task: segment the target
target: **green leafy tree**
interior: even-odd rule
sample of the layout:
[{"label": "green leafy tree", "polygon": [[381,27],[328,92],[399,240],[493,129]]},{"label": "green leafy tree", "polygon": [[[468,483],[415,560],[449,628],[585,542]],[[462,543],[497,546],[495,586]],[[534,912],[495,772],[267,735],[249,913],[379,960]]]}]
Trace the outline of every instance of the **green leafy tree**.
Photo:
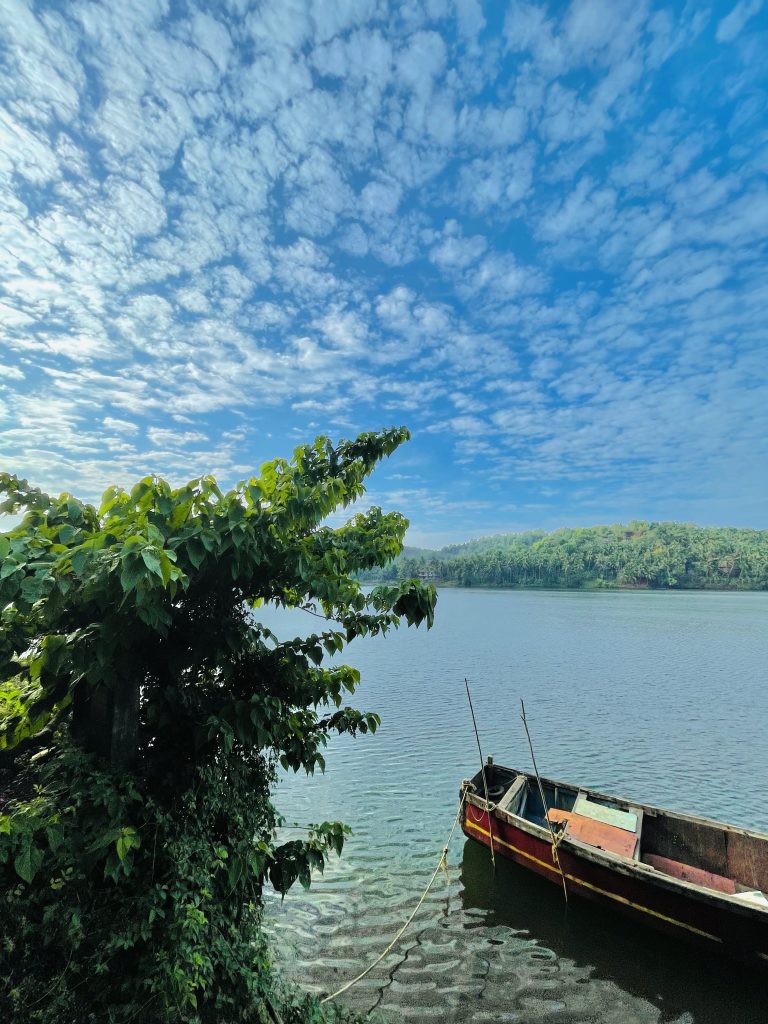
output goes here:
[{"label": "green leafy tree", "polygon": [[436,552],[420,551],[396,558],[385,570],[373,569],[365,575],[369,581],[395,576],[401,579],[427,575],[442,583],[457,583],[463,586],[590,587],[617,586],[664,588],[768,589],[768,531],[714,527],[698,527],[692,524],[631,522],[626,526],[618,525],[558,530],[548,535],[538,532],[502,535],[474,540],[462,545],[453,545]]},{"label": "green leafy tree", "polygon": [[[303,838],[279,843],[270,792],[277,766],[310,773],[324,766],[323,751],[331,734],[373,732],[380,719],[345,704],[359,683],[358,672],[335,659],[349,642],[361,636],[385,633],[400,623],[432,625],[435,589],[410,579],[364,591],[355,575],[391,561],[401,551],[407,520],[374,507],[335,529],[323,524],[331,513],[360,497],[374,466],[408,438],[406,429],[392,429],[332,445],[325,437],[295,450],[292,461],[275,460],[225,494],[209,476],[175,489],[157,477],[145,477],[130,492],[110,487],[97,510],[66,493],[55,499],[7,474],[0,475],[1,511],[24,515],[20,525],[0,537],[0,871],[2,879],[0,1018],[17,1021],[236,1021],[257,1019],[274,995],[274,980],[259,926],[262,886],[268,881],[284,894],[297,879],[306,886],[331,851],[341,852],[347,828],[339,822],[316,823]],[[263,602],[313,611],[321,625],[310,635],[282,641],[257,621]],[[286,1019],[305,1011],[283,1003]]]}]

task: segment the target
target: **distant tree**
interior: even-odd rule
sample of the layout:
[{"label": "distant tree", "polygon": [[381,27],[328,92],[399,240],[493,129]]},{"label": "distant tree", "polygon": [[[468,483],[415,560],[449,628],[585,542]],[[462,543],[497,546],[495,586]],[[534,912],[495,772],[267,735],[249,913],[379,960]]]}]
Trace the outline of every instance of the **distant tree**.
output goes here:
[{"label": "distant tree", "polygon": [[[711,527],[704,528],[689,524],[633,521],[626,525],[558,530],[550,534],[536,533],[499,535],[473,540],[463,545],[452,545],[437,552],[424,551],[408,558],[399,558],[386,570],[403,578],[433,573],[438,582],[457,583],[464,586],[534,586],[551,587],[632,586],[670,588],[768,589],[768,531]],[[368,573],[368,579],[381,578],[378,569]]]},{"label": "distant tree", "polygon": [[[323,749],[332,733],[364,733],[377,727],[378,716],[344,705],[359,683],[358,671],[338,663],[324,664],[357,637],[433,620],[435,589],[409,579],[365,593],[353,574],[388,563],[401,551],[407,520],[374,507],[335,530],[323,524],[330,513],[360,497],[373,467],[408,438],[406,429],[392,429],[332,445],[325,437],[263,466],[260,474],[224,494],[210,475],[175,490],[159,477],[145,477],[129,492],[110,487],[97,509],[66,494],[54,499],[14,477],[0,474],[1,511],[24,514],[20,524],[0,538],[0,1019],[16,1022],[167,1021],[231,1022],[256,1019],[273,986],[269,958],[259,927],[262,885],[268,880],[284,894],[297,879],[306,886],[331,849],[340,853],[347,829],[339,822],[316,823],[303,838],[278,844],[270,792],[277,764],[294,771],[324,769]],[[310,635],[282,641],[257,621],[263,602],[312,611],[323,625]]]}]

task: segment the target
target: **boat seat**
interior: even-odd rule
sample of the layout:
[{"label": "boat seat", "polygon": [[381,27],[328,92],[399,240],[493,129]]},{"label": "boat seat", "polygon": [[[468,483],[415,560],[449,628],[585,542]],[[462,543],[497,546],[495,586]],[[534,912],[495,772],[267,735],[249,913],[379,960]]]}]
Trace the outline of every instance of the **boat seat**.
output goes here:
[{"label": "boat seat", "polygon": [[638,843],[636,834],[578,813],[553,808],[548,811],[549,822],[564,822],[566,835],[590,846],[627,858],[633,858]]},{"label": "boat seat", "polygon": [[512,806],[519,795],[525,787],[527,783],[527,778],[523,775],[518,775],[497,804],[497,808],[510,813],[514,813]]},{"label": "boat seat", "polygon": [[626,811],[603,805],[589,800],[586,792],[580,791],[571,812],[556,808],[550,808],[547,815],[550,823],[562,823],[568,836],[594,847],[630,859],[639,860],[640,836],[642,821],[642,810],[638,808]]}]

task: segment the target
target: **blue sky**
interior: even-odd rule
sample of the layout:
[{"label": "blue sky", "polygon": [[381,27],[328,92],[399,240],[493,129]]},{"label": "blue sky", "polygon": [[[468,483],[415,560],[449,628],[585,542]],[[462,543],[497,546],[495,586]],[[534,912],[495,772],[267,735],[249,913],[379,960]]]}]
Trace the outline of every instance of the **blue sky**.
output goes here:
[{"label": "blue sky", "polygon": [[336,437],[404,422],[415,436],[373,479],[371,498],[411,518],[410,541],[436,544],[498,531],[648,518],[768,527],[768,5],[759,0],[720,3],[577,0],[571,4],[450,0],[282,0],[278,3],[0,2],[0,456],[3,466],[48,489],[96,498],[106,486],[156,472],[178,482],[212,470],[228,485],[321,432]]}]

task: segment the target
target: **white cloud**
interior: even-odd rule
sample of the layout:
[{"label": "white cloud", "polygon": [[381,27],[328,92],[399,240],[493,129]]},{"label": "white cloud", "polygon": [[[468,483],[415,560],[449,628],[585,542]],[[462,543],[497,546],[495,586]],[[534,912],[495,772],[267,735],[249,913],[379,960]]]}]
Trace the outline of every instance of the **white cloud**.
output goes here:
[{"label": "white cloud", "polygon": [[[660,480],[666,471],[699,487],[715,473],[732,480],[731,465],[754,484],[765,467],[755,456],[768,405],[760,378],[768,300],[760,259],[768,222],[763,86],[759,79],[757,3],[743,0],[716,27],[720,43],[744,36],[737,47],[716,47],[701,7],[578,0],[566,8],[521,2],[510,5],[498,39],[499,13],[473,0],[388,5],[380,0],[174,8],[161,0],[120,8],[97,2],[55,8],[7,1],[9,25],[0,60],[0,334],[8,366],[3,385],[3,447],[31,478],[100,492],[108,478],[129,479],[152,469],[184,478],[214,465],[227,474],[316,429],[346,431],[404,417],[415,427],[420,458],[477,466],[500,482],[565,478],[615,483],[621,467],[630,487]],[[34,407],[52,410],[45,431],[34,420]]]},{"label": "white cloud", "polygon": [[741,32],[747,23],[761,10],[763,5],[762,0],[740,0],[725,18],[719,22],[716,31],[716,37],[719,42],[724,43],[733,41]]},{"label": "white cloud", "polygon": [[132,436],[138,434],[139,430],[138,424],[130,421],[119,419],[108,416],[103,419],[103,425],[107,430],[114,431],[119,434],[123,435],[127,434]]},{"label": "white cloud", "polygon": [[147,432],[148,439],[153,445],[170,448],[177,447],[185,447],[192,444],[200,445],[207,442],[207,436],[201,432],[191,431],[183,431],[179,432],[163,428],[150,427]]}]

